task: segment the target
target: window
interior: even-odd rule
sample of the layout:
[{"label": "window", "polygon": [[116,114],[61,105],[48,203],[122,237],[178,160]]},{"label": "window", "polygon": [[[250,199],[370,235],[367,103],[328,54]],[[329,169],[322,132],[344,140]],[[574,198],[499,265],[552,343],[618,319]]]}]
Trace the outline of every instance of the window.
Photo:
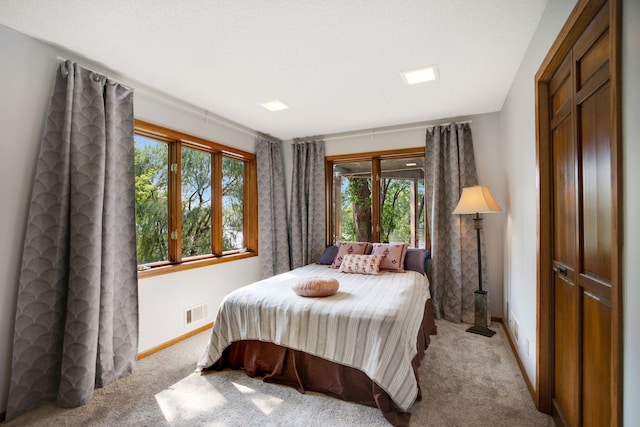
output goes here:
[{"label": "window", "polygon": [[195,267],[254,255],[257,251],[257,194],[255,172],[255,155],[239,150],[136,120],[135,131],[136,208],[136,232],[139,270],[141,275],[152,275],[161,272]]},{"label": "window", "polygon": [[426,224],[424,176],[424,149],[418,148],[383,152],[327,157],[327,172],[329,193],[328,202],[328,210],[330,214],[328,219],[329,241],[333,243],[340,241],[403,242],[409,243],[410,247],[425,248],[429,246]]}]

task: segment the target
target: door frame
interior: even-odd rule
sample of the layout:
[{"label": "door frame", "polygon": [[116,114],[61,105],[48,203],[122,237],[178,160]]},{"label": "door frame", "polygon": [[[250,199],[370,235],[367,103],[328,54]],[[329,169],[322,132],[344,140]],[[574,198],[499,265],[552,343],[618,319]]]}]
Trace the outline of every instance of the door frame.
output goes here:
[{"label": "door frame", "polygon": [[[551,136],[549,120],[549,81],[555,71],[572,48],[576,41],[607,0],[579,0],[542,63],[535,77],[536,140],[538,199],[537,226],[538,230],[537,261],[537,325],[536,384],[535,403],[538,410],[549,414],[552,410],[553,362],[554,347],[553,342],[552,295],[553,291],[552,256],[552,200],[553,192],[551,176]],[[622,426],[623,360],[622,315],[622,240],[623,236],[622,221],[622,163],[621,102],[621,42],[622,0],[609,0],[609,28],[611,44],[610,72],[611,108],[610,115],[612,174],[612,269],[611,366],[611,394],[612,426]]]}]

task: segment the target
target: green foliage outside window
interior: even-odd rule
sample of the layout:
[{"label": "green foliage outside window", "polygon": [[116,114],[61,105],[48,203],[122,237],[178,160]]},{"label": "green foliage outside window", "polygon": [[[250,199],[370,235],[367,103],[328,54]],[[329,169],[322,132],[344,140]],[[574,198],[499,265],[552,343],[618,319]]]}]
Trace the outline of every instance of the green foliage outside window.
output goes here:
[{"label": "green foliage outside window", "polygon": [[182,148],[181,189],[182,235],[182,257],[188,257],[211,254],[211,162],[211,154],[190,148]]},{"label": "green foliage outside window", "polygon": [[138,264],[145,264],[158,261],[168,260],[168,182],[167,178],[168,168],[168,148],[167,144],[136,135],[135,140],[135,167],[136,175],[135,179],[136,195],[136,224]]},{"label": "green foliage outside window", "polygon": [[[371,178],[372,162],[361,160],[350,162],[343,162],[333,165],[334,177],[333,190],[340,192],[333,197],[338,204],[334,206],[333,223],[335,240],[356,241],[373,241],[372,236],[376,234],[380,242],[408,242],[411,246],[425,247],[424,174],[424,157],[415,157],[409,158],[392,158],[378,160],[382,176],[375,183],[380,195],[379,210],[374,213],[372,206],[373,182]],[[379,224],[378,234],[373,231],[373,223]],[[373,214],[379,215],[378,221],[374,221]]]},{"label": "green foliage outside window", "polygon": [[[372,240],[371,194],[371,178],[360,178],[352,177],[346,178],[347,182],[346,189],[344,196],[345,201],[350,205],[351,214],[350,223],[352,220],[353,236],[355,241],[363,241],[368,242]],[[343,213],[343,218],[348,217]]]},{"label": "green foliage outside window", "polygon": [[[410,212],[411,200],[411,193],[410,188],[413,181],[404,179],[381,179],[381,220],[380,241],[408,242],[411,236]],[[349,241],[371,241],[371,198],[370,179],[345,177],[346,184],[342,197],[341,217],[342,239]]]},{"label": "green foliage outside window", "polygon": [[[169,260],[169,188],[168,184],[169,164],[169,144],[139,135],[135,135],[136,201],[136,224],[138,265]],[[181,150],[182,163],[181,168],[181,258],[212,254],[212,153],[185,147]],[[244,245],[244,161],[223,157],[222,163],[223,175],[222,189],[223,251],[242,249]]]},{"label": "green foliage outside window", "polygon": [[244,215],[244,162],[226,157],[223,160],[222,200],[223,204],[223,251],[242,249],[244,245],[243,235]]},{"label": "green foliage outside window", "polygon": [[380,240],[383,242],[408,242],[411,236],[410,217],[410,200],[411,194],[410,190],[411,180],[395,179],[381,179],[381,223]]}]

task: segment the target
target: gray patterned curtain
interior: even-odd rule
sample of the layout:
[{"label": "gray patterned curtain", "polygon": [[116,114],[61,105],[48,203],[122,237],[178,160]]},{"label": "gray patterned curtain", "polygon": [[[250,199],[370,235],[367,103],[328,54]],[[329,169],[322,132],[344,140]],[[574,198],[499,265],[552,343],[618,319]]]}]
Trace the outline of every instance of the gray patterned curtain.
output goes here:
[{"label": "gray patterned curtain", "polygon": [[326,228],[325,219],[325,193],[324,170],[325,145],[323,141],[294,142],[293,150],[292,194],[290,207],[291,235],[291,267],[296,268],[316,261],[323,254],[326,239],[325,232]]},{"label": "gray patterned curtain", "polygon": [[263,278],[289,271],[290,267],[289,246],[289,238],[287,222],[285,187],[282,150],[280,141],[273,141],[259,136],[256,141],[256,154],[258,179],[259,243],[259,249],[261,261]]},{"label": "gray patterned curtain", "polygon": [[[476,236],[472,215],[452,215],[463,188],[477,184],[477,178],[471,131],[469,123],[459,124],[452,123],[447,126],[435,126],[426,130],[426,149],[425,186],[432,251],[432,278],[431,291],[436,317],[456,322],[474,323],[474,292],[478,287],[477,247]],[[483,257],[485,248],[481,248]]]},{"label": "gray patterned curtain", "polygon": [[8,420],[52,399],[61,407],[75,407],[88,403],[95,387],[101,387],[131,372],[135,363],[138,341],[138,314],[135,227],[135,185],[133,127],[133,91],[94,72],[68,61],[58,68],[38,159],[26,229],[15,322],[11,378],[7,414]]}]

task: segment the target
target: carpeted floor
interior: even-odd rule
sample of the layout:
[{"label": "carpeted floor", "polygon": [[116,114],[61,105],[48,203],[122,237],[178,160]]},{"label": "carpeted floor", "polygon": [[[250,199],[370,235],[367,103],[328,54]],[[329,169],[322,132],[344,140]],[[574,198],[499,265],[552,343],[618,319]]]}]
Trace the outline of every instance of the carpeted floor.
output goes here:
[{"label": "carpeted floor", "polygon": [[[52,402],[1,426],[306,426],[390,426],[377,409],[345,402],[316,393],[301,394],[289,387],[265,383],[248,377],[241,371],[228,371],[202,376],[193,372],[196,361],[204,350],[209,336],[207,331],[139,362],[134,374],[95,392],[93,400],[86,406],[73,409],[59,409]],[[552,419],[536,410],[501,326],[496,324],[491,327],[498,332],[492,339],[464,332],[467,326],[437,320],[438,335],[433,337],[420,369],[420,379],[424,398],[412,406],[412,426],[553,426]]]}]

